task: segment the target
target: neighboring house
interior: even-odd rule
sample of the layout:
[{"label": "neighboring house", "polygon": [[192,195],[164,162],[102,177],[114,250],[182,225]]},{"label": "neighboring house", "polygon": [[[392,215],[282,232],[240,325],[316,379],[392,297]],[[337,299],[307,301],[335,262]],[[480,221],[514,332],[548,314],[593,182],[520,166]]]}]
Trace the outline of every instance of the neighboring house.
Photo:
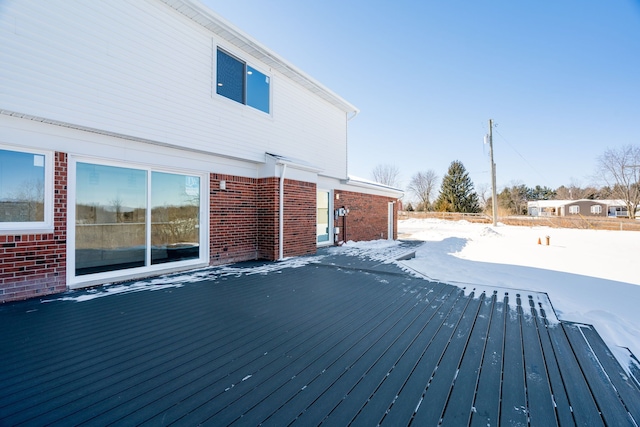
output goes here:
[{"label": "neighboring house", "polygon": [[544,217],[547,216],[559,216],[563,217],[578,216],[604,217],[611,216],[628,216],[627,208],[622,200],[599,200],[581,199],[579,200],[548,200],[532,201],[528,202],[528,215]]},{"label": "neighboring house", "polygon": [[3,2],[0,12],[0,301],[16,300],[88,286],[235,261],[258,259],[272,260],[315,253],[317,247],[345,240],[394,239],[397,235],[397,201],[402,191],[349,177],[347,163],[347,125],[358,112],[357,108],[195,0],[117,0],[102,2],[78,1]]},{"label": "neighboring house", "polygon": [[[624,200],[604,200],[600,201],[607,204],[608,217],[629,217],[628,208]],[[640,206],[636,211],[636,216],[637,218],[640,211]]]}]

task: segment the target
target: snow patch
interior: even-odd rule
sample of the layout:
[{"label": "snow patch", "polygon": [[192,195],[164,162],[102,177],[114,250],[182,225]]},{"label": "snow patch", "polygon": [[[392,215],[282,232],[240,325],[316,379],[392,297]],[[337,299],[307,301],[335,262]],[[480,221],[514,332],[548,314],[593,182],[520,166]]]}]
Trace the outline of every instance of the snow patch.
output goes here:
[{"label": "snow patch", "polygon": [[98,288],[82,291],[74,292],[74,295],[51,299],[43,300],[42,303],[47,303],[55,301],[63,301],[84,302],[103,297],[126,294],[144,291],[156,291],[182,287],[186,284],[218,279],[230,276],[240,277],[244,275],[265,274],[280,271],[287,268],[299,268],[312,263],[318,263],[325,256],[319,255],[317,256],[289,258],[276,262],[272,262],[250,267],[220,266],[191,271],[179,274],[173,274],[162,276],[152,279],[115,285],[104,285]]}]

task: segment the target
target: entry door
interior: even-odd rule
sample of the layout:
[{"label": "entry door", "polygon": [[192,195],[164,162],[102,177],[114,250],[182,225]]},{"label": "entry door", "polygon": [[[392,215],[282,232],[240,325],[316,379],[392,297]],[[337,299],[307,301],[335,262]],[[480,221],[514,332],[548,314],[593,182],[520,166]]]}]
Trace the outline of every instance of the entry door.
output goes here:
[{"label": "entry door", "polygon": [[317,239],[317,244],[321,245],[324,244],[330,244],[330,216],[330,192],[323,190],[317,190],[317,231],[316,235]]},{"label": "entry door", "polygon": [[393,240],[394,232],[394,207],[395,203],[394,202],[390,202],[389,204],[388,202],[388,240]]}]

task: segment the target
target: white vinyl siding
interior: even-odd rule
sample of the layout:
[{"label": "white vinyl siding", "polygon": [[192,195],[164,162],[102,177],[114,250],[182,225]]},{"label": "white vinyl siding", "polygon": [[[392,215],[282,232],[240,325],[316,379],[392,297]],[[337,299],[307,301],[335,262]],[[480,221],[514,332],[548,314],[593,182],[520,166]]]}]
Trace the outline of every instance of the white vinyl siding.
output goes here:
[{"label": "white vinyl siding", "polygon": [[[118,0],[107,2],[69,2],[65,0],[51,0],[44,2],[4,2],[0,16],[0,81],[7,82],[0,93],[0,108],[19,113],[217,154],[259,162],[264,160],[264,152],[279,153],[323,166],[324,175],[346,178],[346,113],[342,110],[238,49],[163,3],[154,1]],[[271,92],[271,114],[266,114],[215,95],[215,59],[216,45],[245,60],[270,76]]]}]

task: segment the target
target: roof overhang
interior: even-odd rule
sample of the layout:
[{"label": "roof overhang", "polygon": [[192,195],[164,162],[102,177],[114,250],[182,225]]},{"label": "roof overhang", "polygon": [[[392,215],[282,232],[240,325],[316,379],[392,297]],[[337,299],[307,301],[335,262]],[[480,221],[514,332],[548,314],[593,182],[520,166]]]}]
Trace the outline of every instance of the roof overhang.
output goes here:
[{"label": "roof overhang", "polygon": [[323,171],[323,169],[310,163],[300,160],[284,156],[271,153],[265,153],[266,157],[265,163],[270,163],[270,161],[278,165],[286,165],[302,171],[310,172],[315,173],[319,173]]},{"label": "roof overhang", "polygon": [[404,191],[400,189],[386,185],[376,182],[353,176],[349,176],[346,180],[341,180],[341,183],[347,185],[372,190],[381,191],[388,194],[391,198],[392,197],[400,198],[404,196]]}]

